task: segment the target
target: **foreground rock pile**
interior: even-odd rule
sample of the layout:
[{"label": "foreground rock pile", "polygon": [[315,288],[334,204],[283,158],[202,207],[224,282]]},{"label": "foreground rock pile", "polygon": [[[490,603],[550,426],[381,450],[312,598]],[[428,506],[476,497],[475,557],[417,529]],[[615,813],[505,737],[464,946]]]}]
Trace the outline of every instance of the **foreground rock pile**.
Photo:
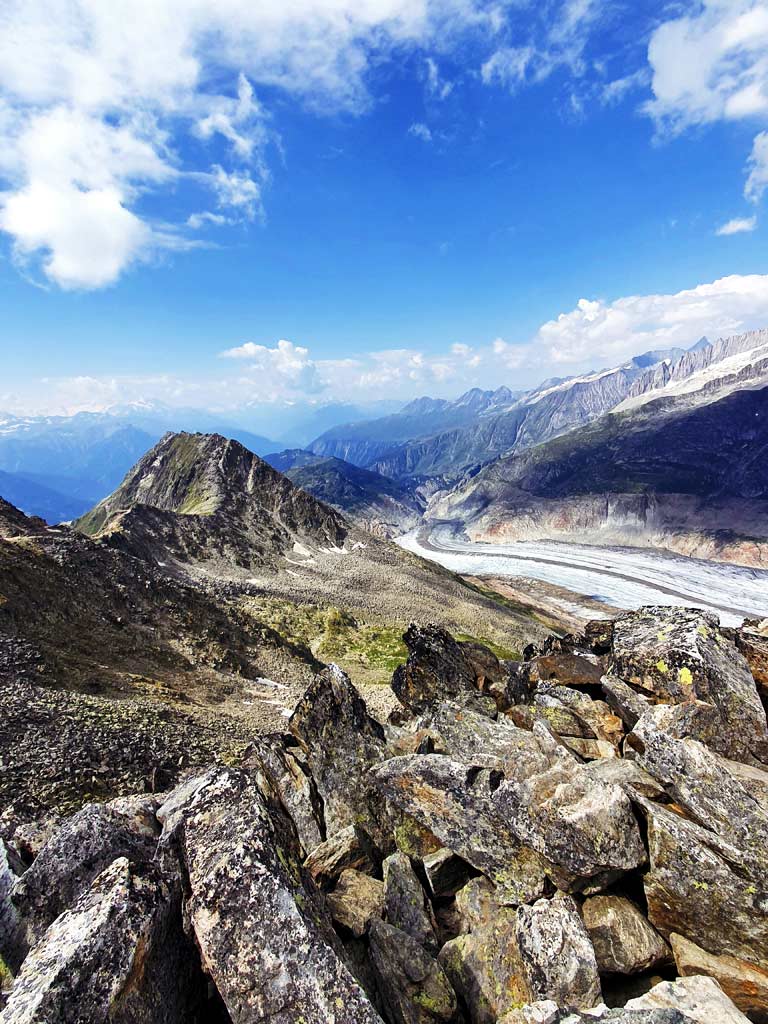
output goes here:
[{"label": "foreground rock pile", "polygon": [[2,1024],[37,1022],[348,1024],[552,1024],[603,1021],[637,1024],[768,1022],[768,727],[751,665],[764,688],[764,626],[728,636],[708,614],[682,609],[648,608],[526,650],[524,661],[504,663],[480,645],[459,643],[437,628],[412,625],[406,636],[410,656],[391,681],[401,705],[384,726],[374,720],[348,678],[333,665],[317,677],[291,715],[287,733],[258,739],[238,767],[216,766],[167,792],[87,805],[48,835],[27,822],[0,850],[0,948],[6,976]]}]

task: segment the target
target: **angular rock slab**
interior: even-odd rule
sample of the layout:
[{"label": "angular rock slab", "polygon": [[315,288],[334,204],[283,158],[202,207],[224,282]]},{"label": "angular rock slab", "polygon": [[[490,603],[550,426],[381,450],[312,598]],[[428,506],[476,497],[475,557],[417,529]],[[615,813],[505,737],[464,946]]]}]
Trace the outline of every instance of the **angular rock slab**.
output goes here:
[{"label": "angular rock slab", "polygon": [[388,800],[431,829],[443,844],[478,870],[489,876],[504,895],[506,902],[519,903],[535,898],[543,892],[545,883],[544,867],[535,853],[522,847],[495,810],[491,798],[492,774],[487,770],[468,767],[440,755],[413,755],[389,760],[370,771],[374,783]]},{"label": "angular rock slab", "polygon": [[690,738],[676,738],[675,731],[678,709],[661,705],[651,709],[642,716],[627,740],[627,756],[631,757],[663,786],[666,793],[694,819],[740,850],[750,862],[753,875],[757,881],[768,872],[768,812],[742,783],[737,772],[731,770],[734,763],[716,754],[701,742]]},{"label": "angular rock slab", "polygon": [[613,643],[614,674],[663,702],[678,704],[698,700],[714,709],[717,721],[706,725],[702,718],[698,737],[719,753],[738,761],[768,760],[768,729],[765,712],[745,658],[721,632],[715,616],[693,609],[657,607],[648,607],[618,617],[614,622]]},{"label": "angular rock slab", "polygon": [[497,789],[492,798],[493,808],[518,841],[536,851],[574,880],[569,885],[565,879],[559,881],[563,885],[580,887],[579,881],[606,874],[634,870],[646,861],[646,853],[630,800],[620,787],[601,782],[578,765],[563,767],[559,765],[521,782],[506,781]]},{"label": "angular rock slab", "polygon": [[646,919],[634,903],[624,897],[612,895],[599,895],[587,899],[582,906],[582,916],[594,948],[600,972],[626,974],[642,972],[670,958],[669,947]]},{"label": "angular rock slab", "polygon": [[387,858],[383,863],[384,885],[384,906],[387,922],[409,935],[421,946],[435,955],[439,947],[436,931],[436,925],[431,905],[409,860],[403,853],[396,853]]},{"label": "angular rock slab", "polygon": [[766,1024],[768,1020],[768,968],[727,956],[716,957],[683,937],[674,933],[669,937],[678,971],[681,976],[703,975],[715,979],[734,1004],[756,1024]]},{"label": "angular rock slab", "polygon": [[290,730],[304,748],[308,766],[323,802],[326,833],[328,837],[350,825],[360,824],[378,841],[381,837],[380,832],[388,832],[383,823],[383,808],[368,780],[367,770],[386,756],[383,728],[368,715],[364,701],[345,673],[334,664],[317,676],[295,708],[289,721]]},{"label": "angular rock slab", "polygon": [[118,1024],[161,1021],[170,1024],[180,1024],[194,1018],[201,1009],[203,979],[201,973],[196,980],[190,968],[195,966],[195,956],[182,932],[179,905],[163,881],[148,874],[139,875],[124,857],[118,859],[95,879],[90,888],[52,924],[24,962],[0,1019],[5,1024],[79,1024],[102,1021]]},{"label": "angular rock slab", "polygon": [[246,774],[226,769],[211,769],[186,804],[176,812],[172,833],[163,835],[163,849],[176,851],[188,876],[186,908],[206,972],[212,977],[234,1024],[249,1024],[267,1021],[274,1024],[379,1024],[379,1017],[342,960],[336,938],[313,892],[302,885],[298,847],[291,850],[292,831],[266,803]]},{"label": "angular rock slab", "polygon": [[761,880],[750,880],[744,856],[740,850],[725,842],[712,832],[656,804],[639,800],[647,816],[650,868],[643,879],[650,923],[667,939],[672,932],[679,933],[716,955],[728,955],[761,965],[768,960],[768,898]]},{"label": "angular rock slab", "polygon": [[43,935],[47,927],[87,889],[94,878],[118,858],[125,857],[136,863],[147,863],[153,859],[160,831],[153,813],[157,802],[151,797],[142,797],[137,800],[125,800],[109,804],[88,804],[58,827],[50,837],[33,863],[15,883],[10,896],[21,918],[24,945],[30,949]]},{"label": "angular rock slab", "polygon": [[448,979],[439,964],[410,936],[391,925],[381,921],[372,921],[369,933],[371,957],[380,992],[392,1024],[446,1024],[456,1019],[457,1011],[456,995]]},{"label": "angular rock slab", "polygon": [[325,827],[322,801],[307,763],[306,753],[290,737],[274,735],[262,738],[249,749],[245,765],[263,770],[275,789],[279,793],[282,804],[293,821],[304,852],[308,853],[317,847],[325,838]]},{"label": "angular rock slab", "polygon": [[643,996],[628,1001],[625,1006],[625,1011],[658,1008],[666,1008],[679,1011],[688,1020],[702,1024],[749,1024],[748,1019],[732,1002],[713,979],[701,976],[693,976],[659,984]]}]

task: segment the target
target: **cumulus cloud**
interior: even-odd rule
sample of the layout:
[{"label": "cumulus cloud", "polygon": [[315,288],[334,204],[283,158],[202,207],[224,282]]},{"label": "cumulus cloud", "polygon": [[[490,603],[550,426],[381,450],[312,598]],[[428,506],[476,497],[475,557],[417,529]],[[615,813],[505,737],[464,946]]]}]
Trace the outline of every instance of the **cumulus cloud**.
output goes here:
[{"label": "cumulus cloud", "polygon": [[542,325],[536,335],[533,344],[541,363],[583,365],[588,362],[598,366],[620,361],[642,351],[676,346],[687,347],[703,335],[718,337],[737,333],[766,324],[768,320],[768,275],[734,275],[676,293],[631,296],[613,301],[581,299],[574,309]]},{"label": "cumulus cloud", "polygon": [[745,233],[754,231],[757,225],[757,216],[752,216],[747,218],[733,218],[719,227],[716,231],[717,236],[728,236],[741,233]]},{"label": "cumulus cloud", "polygon": [[315,393],[323,389],[324,385],[318,366],[310,357],[308,348],[295,345],[287,340],[280,340],[274,348],[250,342],[224,351],[220,354],[224,358],[248,361],[248,372],[260,375],[263,386],[270,388],[277,388],[309,394]]},{"label": "cumulus cloud", "polygon": [[[229,207],[237,218],[259,217],[268,176],[265,151],[273,135],[268,114],[257,97],[258,88],[281,89],[324,112],[343,109],[360,114],[371,105],[365,81],[369,65],[405,48],[446,48],[469,32],[492,32],[500,15],[481,0],[268,0],[47,0],[6,0],[0,7],[0,174],[6,185],[0,196],[0,229],[11,238],[16,256],[28,265],[37,260],[46,278],[66,288],[94,288],[113,283],[128,266],[158,248],[178,248],[182,241],[141,213],[140,196],[188,176],[211,189],[219,207]],[[225,146],[230,163],[225,167],[218,151],[208,167],[182,165],[180,140],[189,133],[205,146]],[[436,65],[427,72],[438,94],[447,93]]]}]

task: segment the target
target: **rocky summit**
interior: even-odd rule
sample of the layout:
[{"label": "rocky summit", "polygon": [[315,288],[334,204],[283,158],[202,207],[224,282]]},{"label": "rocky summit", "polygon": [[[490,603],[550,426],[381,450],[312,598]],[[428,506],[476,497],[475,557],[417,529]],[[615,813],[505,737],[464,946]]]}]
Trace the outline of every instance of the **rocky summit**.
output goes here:
[{"label": "rocky summit", "polygon": [[405,636],[409,656],[392,678],[394,709],[378,720],[343,670],[331,664],[313,679],[280,732],[256,737],[242,756],[184,772],[176,786],[83,805],[73,815],[6,822],[0,844],[0,953],[2,957],[2,1024],[227,1024],[588,1024],[739,1024],[768,1022],[768,729],[764,704],[764,659],[758,623],[726,632],[711,615],[692,610],[650,607],[589,625],[583,633],[531,643],[520,661],[506,661],[479,643],[458,640],[437,626],[412,624]]}]

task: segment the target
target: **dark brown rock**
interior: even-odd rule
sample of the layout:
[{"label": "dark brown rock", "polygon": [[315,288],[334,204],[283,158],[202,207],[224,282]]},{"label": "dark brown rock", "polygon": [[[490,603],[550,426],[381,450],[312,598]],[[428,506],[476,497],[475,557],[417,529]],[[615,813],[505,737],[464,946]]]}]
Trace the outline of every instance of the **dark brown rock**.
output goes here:
[{"label": "dark brown rock", "polygon": [[582,906],[582,916],[594,948],[599,971],[608,973],[631,974],[645,971],[670,958],[669,947],[646,919],[634,903],[624,897],[612,895],[599,895],[587,899]]},{"label": "dark brown rock", "polygon": [[341,875],[334,891],[327,896],[326,901],[330,914],[335,922],[347,928],[358,938],[365,934],[369,923],[374,918],[381,918],[384,907],[384,887],[382,882],[353,869],[346,869]]}]

